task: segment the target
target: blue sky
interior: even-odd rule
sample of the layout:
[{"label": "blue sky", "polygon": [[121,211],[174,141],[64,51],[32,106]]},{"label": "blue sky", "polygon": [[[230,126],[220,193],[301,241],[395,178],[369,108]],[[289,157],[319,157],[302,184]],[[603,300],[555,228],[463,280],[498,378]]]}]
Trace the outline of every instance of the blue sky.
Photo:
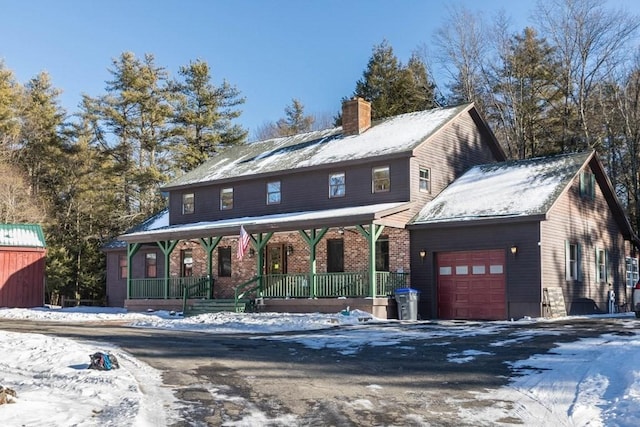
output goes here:
[{"label": "blue sky", "polygon": [[[55,87],[62,89],[61,104],[70,113],[77,112],[82,92],[95,97],[103,94],[111,61],[125,51],[131,51],[141,58],[146,53],[154,54],[157,64],[176,76],[179,67],[197,59],[203,59],[211,66],[214,84],[219,84],[224,79],[238,88],[247,99],[239,123],[252,132],[267,121],[275,121],[284,115],[284,109],[294,97],[301,100],[307,113],[333,115],[339,111],[341,98],[352,94],[357,80],[361,78],[375,45],[387,39],[400,60],[406,62],[415,48],[432,43],[434,32],[447,18],[447,5],[460,4],[473,11],[483,10],[485,17],[490,18],[501,8],[512,20],[514,29],[520,31],[530,22],[529,15],[536,3],[532,0],[248,0],[219,1],[215,0],[0,0],[0,58],[22,84],[44,70],[51,75]],[[640,10],[638,0],[609,0],[608,5],[625,7],[637,14]]]}]

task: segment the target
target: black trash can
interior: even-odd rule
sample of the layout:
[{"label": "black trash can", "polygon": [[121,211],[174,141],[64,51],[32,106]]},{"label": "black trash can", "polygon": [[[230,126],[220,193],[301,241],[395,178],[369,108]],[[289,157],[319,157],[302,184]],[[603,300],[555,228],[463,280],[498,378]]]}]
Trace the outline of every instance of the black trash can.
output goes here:
[{"label": "black trash can", "polygon": [[401,320],[418,320],[418,309],[419,291],[411,288],[401,288],[395,290],[395,299],[397,303],[398,319]]}]

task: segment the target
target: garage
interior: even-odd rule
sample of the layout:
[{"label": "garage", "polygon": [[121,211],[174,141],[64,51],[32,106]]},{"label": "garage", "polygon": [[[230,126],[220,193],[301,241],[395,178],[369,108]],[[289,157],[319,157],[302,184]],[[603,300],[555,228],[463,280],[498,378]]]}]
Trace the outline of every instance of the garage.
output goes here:
[{"label": "garage", "polygon": [[501,249],[493,250],[449,252],[437,253],[437,283],[438,319],[501,320],[506,319],[506,289],[505,266],[505,251]]}]

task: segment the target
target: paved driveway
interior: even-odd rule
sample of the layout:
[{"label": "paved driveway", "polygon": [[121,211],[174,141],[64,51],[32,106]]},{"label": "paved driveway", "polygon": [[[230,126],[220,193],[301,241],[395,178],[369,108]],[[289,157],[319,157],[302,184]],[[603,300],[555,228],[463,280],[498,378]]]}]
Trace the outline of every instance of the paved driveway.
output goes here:
[{"label": "paved driveway", "polygon": [[[513,375],[508,363],[549,351],[557,344],[608,333],[625,333],[620,322],[640,324],[638,320],[627,318],[589,318],[548,322],[520,323],[427,322],[379,324],[337,327],[329,330],[298,332],[274,336],[226,335],[151,329],[137,329],[115,324],[65,324],[50,322],[1,320],[0,328],[11,331],[41,333],[82,340],[103,341],[117,345],[137,358],[162,371],[164,384],[173,389],[176,397],[183,403],[176,426],[242,425],[297,426],[460,426],[469,425],[459,415],[460,408],[471,411],[496,404],[492,401],[476,399],[476,394],[505,385]],[[455,354],[463,356],[471,349],[479,356],[467,363],[456,363]],[[506,419],[499,422],[517,425],[519,421]]]}]

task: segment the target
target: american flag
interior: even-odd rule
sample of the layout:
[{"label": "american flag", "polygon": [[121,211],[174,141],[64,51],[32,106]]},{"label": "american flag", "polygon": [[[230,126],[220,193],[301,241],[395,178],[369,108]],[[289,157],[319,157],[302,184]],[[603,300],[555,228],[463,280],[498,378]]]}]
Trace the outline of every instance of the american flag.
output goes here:
[{"label": "american flag", "polygon": [[242,225],[241,224],[240,233],[240,237],[238,242],[237,257],[238,260],[242,260],[248,248],[250,241],[251,237],[246,231]]}]

